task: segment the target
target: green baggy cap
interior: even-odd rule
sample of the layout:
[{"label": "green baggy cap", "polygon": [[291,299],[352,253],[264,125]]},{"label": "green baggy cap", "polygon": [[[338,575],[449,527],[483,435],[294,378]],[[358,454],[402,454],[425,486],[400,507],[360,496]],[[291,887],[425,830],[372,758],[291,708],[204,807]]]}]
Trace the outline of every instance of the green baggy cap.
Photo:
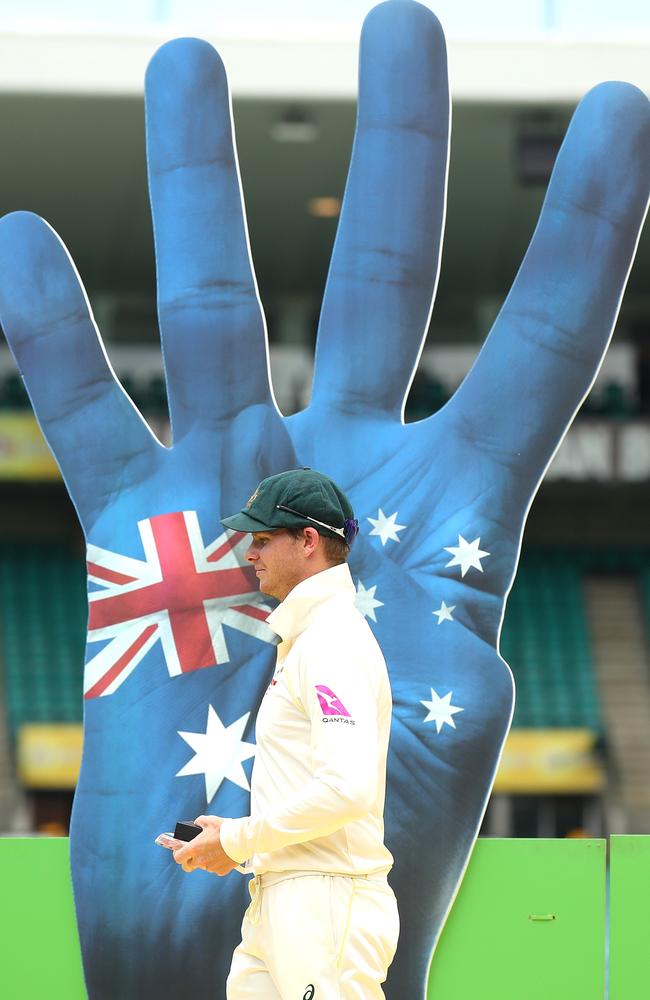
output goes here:
[{"label": "green baggy cap", "polygon": [[228,528],[243,532],[269,531],[285,528],[314,526],[322,536],[341,537],[350,545],[359,530],[351,504],[344,492],[327,476],[308,468],[302,468],[285,472],[264,479],[258,486],[244,508],[237,514],[221,519],[221,523]]}]

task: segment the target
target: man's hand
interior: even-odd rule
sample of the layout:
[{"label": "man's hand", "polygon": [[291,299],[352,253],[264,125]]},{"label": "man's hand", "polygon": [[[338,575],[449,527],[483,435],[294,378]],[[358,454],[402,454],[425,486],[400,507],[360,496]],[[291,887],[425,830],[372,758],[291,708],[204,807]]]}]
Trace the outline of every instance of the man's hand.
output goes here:
[{"label": "man's hand", "polygon": [[194,821],[203,828],[203,832],[185,846],[173,852],[174,860],[181,865],[185,872],[191,872],[200,869],[222,876],[229,874],[237,865],[225,852],[221,844],[220,831],[224,818],[212,816],[200,816]]}]

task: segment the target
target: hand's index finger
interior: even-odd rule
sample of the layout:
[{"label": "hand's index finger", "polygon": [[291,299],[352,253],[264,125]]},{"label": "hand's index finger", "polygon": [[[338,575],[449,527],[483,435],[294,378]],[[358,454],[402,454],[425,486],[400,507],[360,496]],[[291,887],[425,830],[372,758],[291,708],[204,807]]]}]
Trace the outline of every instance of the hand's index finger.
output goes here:
[{"label": "hand's index finger", "polygon": [[650,193],[650,103],[640,91],[628,84],[608,83],[595,88],[580,102],[556,162],[538,224],[512,289],[471,372],[448,405],[446,414],[460,424],[465,439],[474,439],[501,461],[516,463],[532,487],[537,482],[574,413],[591,386],[610,338],[638,240]]},{"label": "hand's index finger", "polygon": [[216,50],[204,40],[185,38],[167,43],[156,53],[148,67],[145,84],[149,186],[155,237],[159,317],[174,434],[181,437],[188,425],[238,413],[248,405],[271,400],[264,322],[251,260],[234,140],[229,92],[224,66]]},{"label": "hand's index finger", "polygon": [[196,857],[196,851],[192,851],[191,846],[194,842],[189,842],[189,843],[173,851],[174,860],[181,864]]},{"label": "hand's index finger", "polygon": [[46,222],[31,213],[19,212],[0,220],[0,318],[7,339],[23,375],[37,418],[60,466],[86,529],[98,498],[110,495],[117,475],[124,478],[125,468],[140,463],[147,468],[154,461],[157,450],[163,450],[118,382],[106,356],[83,288],[63,242]]}]

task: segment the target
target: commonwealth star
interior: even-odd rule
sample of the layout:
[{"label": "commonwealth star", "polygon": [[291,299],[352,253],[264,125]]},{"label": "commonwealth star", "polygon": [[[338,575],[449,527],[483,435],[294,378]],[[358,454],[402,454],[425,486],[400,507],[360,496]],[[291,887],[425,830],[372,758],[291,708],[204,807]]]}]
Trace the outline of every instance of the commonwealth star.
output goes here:
[{"label": "commonwealth star", "polygon": [[255,745],[244,742],[241,738],[251,713],[247,713],[227,727],[224,726],[215,710],[209,704],[208,711],[207,728],[205,733],[177,732],[195,752],[194,756],[175,776],[204,774],[207,804],[209,805],[224,780],[229,780],[245,790],[249,790],[249,783],[241,763],[255,755]]}]

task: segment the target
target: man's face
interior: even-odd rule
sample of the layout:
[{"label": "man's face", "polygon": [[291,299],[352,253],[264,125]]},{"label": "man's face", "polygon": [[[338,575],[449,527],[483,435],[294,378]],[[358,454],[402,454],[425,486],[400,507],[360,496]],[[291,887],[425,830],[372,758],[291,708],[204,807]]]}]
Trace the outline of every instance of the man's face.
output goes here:
[{"label": "man's face", "polygon": [[261,592],[282,601],[288,594],[304,577],[305,561],[301,555],[302,549],[301,538],[293,538],[284,528],[273,531],[253,532],[251,542],[246,552],[246,558],[256,571]]}]

